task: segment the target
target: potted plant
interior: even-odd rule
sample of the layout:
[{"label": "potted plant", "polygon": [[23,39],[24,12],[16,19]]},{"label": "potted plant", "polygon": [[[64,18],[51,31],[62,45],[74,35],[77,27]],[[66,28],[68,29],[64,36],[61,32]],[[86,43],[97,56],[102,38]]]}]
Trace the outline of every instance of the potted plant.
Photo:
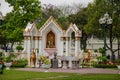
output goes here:
[{"label": "potted plant", "polygon": [[[120,64],[118,64],[117,67],[120,71]],[[119,75],[120,73],[120,72],[118,73]]]},{"label": "potted plant", "polygon": [[48,70],[51,66],[51,62],[48,56],[44,55],[41,55],[39,58],[39,60],[42,64],[42,68],[46,69],[45,70],[45,72],[48,72]]},{"label": "potted plant", "polygon": [[16,48],[18,51],[19,52],[24,49],[21,45],[18,45]]},{"label": "potted plant", "polygon": [[9,54],[8,56],[4,56],[3,59],[4,64],[6,68],[6,70],[9,70],[12,65],[12,63],[14,59],[16,56],[13,54]]},{"label": "potted plant", "polygon": [[[120,59],[118,59],[115,61],[117,65],[117,67],[120,71]],[[120,72],[119,73],[120,75]]]}]

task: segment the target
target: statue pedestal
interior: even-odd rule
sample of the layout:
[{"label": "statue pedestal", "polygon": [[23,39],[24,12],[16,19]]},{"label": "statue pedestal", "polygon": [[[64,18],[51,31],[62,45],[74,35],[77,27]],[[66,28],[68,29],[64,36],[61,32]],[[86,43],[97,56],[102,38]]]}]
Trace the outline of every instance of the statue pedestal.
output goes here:
[{"label": "statue pedestal", "polygon": [[52,56],[56,50],[56,48],[46,48],[45,51],[49,54],[47,55]]},{"label": "statue pedestal", "polygon": [[80,66],[78,57],[65,56],[63,56],[62,55],[61,60],[63,63],[62,64],[62,68],[66,69],[67,68],[73,69],[74,68],[79,68],[79,66]]},{"label": "statue pedestal", "polygon": [[66,61],[63,61],[63,66],[62,67],[63,69],[67,69],[67,65]]}]

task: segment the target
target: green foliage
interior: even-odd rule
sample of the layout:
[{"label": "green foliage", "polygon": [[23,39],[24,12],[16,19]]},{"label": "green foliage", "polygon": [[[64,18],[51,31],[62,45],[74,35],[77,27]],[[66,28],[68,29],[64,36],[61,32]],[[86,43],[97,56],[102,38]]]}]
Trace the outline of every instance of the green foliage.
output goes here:
[{"label": "green foliage", "polygon": [[12,67],[17,68],[23,68],[28,64],[24,63],[20,63],[16,64],[12,64],[11,68]]},{"label": "green foliage", "polygon": [[114,62],[118,65],[120,65],[120,59],[116,59]]},{"label": "green foliage", "polygon": [[42,8],[43,8],[42,13],[41,11],[42,15],[35,20],[36,24],[37,24],[37,28],[40,28],[47,20],[50,16],[52,16],[56,19],[60,18],[62,15],[61,16],[62,12],[58,7],[57,7],[53,5],[50,5],[44,4]]},{"label": "green foliage", "polygon": [[25,67],[26,66],[28,62],[27,59],[22,59],[14,61],[12,67],[18,68],[23,67]]},{"label": "green foliage", "polygon": [[98,68],[117,68],[117,66],[116,65],[112,65],[100,64],[94,64],[93,67]]},{"label": "green foliage", "polygon": [[106,62],[107,61],[107,57],[105,56],[101,56],[96,58],[100,61]]},{"label": "green foliage", "polygon": [[48,56],[42,55],[39,57],[39,60],[44,64],[51,64],[50,59],[49,60]]},{"label": "green foliage", "polygon": [[72,14],[68,16],[69,23],[70,22],[75,23],[80,30],[82,31],[81,44],[81,49],[87,50],[86,49],[87,43],[86,43],[88,36],[85,31],[84,28],[88,21],[88,16],[90,15],[87,15],[86,10],[86,8],[81,8],[76,14]]},{"label": "green foliage", "polygon": [[4,22],[2,32],[5,36],[5,39],[8,39],[6,40],[9,44],[10,41],[12,43],[17,42],[21,42],[23,38],[23,30],[26,26],[28,22],[35,20],[37,17],[41,16],[41,5],[39,0],[4,0],[10,4],[10,6],[14,7],[13,8],[12,12],[8,13],[4,18]]},{"label": "green foliage", "polygon": [[4,56],[3,59],[4,62],[13,62],[16,57],[16,55],[12,54],[7,55],[9,56]]},{"label": "green foliage", "polygon": [[119,24],[120,20],[120,15],[119,17],[120,11],[120,3],[119,5],[120,1],[118,0],[94,0],[94,2],[90,4],[89,5],[87,9],[87,14],[89,15],[88,17],[88,21],[87,25],[85,25],[84,29],[87,34],[93,34],[97,37],[99,38],[103,38],[103,33],[100,25],[99,22],[100,17],[104,17],[102,16],[107,12],[113,20],[112,25],[108,25],[106,28],[106,34],[108,39],[109,37],[110,45],[109,47],[106,43],[108,49],[110,50],[112,55],[114,55],[114,54],[117,50],[118,49],[114,50],[113,47],[113,42],[115,38],[115,36],[120,44],[119,38],[120,40],[120,30],[119,32],[120,26],[120,22]]},{"label": "green foliage", "polygon": [[0,59],[2,57],[3,53],[1,51],[0,54]]},{"label": "green foliage", "polygon": [[96,50],[95,48],[94,52],[98,52],[97,48]]},{"label": "green foliage", "polygon": [[19,45],[15,48],[18,50],[23,50],[24,48],[20,45]]},{"label": "green foliage", "polygon": [[70,22],[68,21],[68,17],[63,16],[63,17],[58,18],[58,22],[60,23],[63,30],[67,30],[69,26]]},{"label": "green foliage", "polygon": [[99,48],[99,52],[102,53],[102,56],[105,56],[105,49],[103,48]]}]

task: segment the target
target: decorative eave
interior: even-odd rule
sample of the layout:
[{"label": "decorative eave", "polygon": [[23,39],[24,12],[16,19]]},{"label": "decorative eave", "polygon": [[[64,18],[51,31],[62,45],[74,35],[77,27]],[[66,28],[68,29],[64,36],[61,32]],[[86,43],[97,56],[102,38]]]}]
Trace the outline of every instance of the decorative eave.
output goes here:
[{"label": "decorative eave", "polygon": [[[30,32],[35,25],[35,23],[32,23],[30,28],[27,29],[27,27],[25,28],[25,30],[24,30],[25,32]],[[27,29],[27,30],[26,29]]]},{"label": "decorative eave", "polygon": [[62,28],[61,27],[57,22],[55,18],[52,16],[50,16],[50,17],[39,30],[39,32],[43,29],[52,21],[56,24],[54,25],[58,25],[56,26],[63,32]]},{"label": "decorative eave", "polygon": [[71,23],[66,31],[66,36],[68,36],[68,32],[71,30],[75,32],[75,36],[81,37],[79,36],[81,36],[81,32],[75,24]]},{"label": "decorative eave", "polygon": [[34,23],[32,23],[30,27],[27,28],[27,26],[24,30],[23,36],[24,34],[24,36],[29,35],[30,35],[30,33],[34,27],[35,27],[37,31],[38,32],[37,28],[36,27],[36,24]]},{"label": "decorative eave", "polygon": [[70,24],[67,30],[66,29],[66,33],[71,29],[75,32],[77,31],[72,27],[74,26],[73,23],[70,23]]}]

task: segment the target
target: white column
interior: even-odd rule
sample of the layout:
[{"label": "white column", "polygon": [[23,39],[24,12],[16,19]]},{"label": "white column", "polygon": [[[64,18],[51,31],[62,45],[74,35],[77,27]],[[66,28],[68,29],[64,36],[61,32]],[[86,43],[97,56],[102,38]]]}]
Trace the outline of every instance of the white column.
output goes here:
[{"label": "white column", "polygon": [[35,36],[35,48],[38,49],[38,38],[39,37]]},{"label": "white column", "polygon": [[31,46],[30,44],[32,51],[34,47],[34,45],[33,47],[34,41],[33,34],[30,39],[30,40]]},{"label": "white column", "polygon": [[24,50],[27,50],[27,44],[26,35],[24,38]]},{"label": "white column", "polygon": [[73,61],[69,60],[69,65],[68,65],[71,70],[72,68],[72,62]]},{"label": "white column", "polygon": [[63,47],[64,49],[63,45],[64,41],[63,43],[63,37],[61,37],[61,42],[60,51],[60,55],[63,56]]},{"label": "white column", "polygon": [[75,56],[78,56],[79,51],[80,47],[80,41],[79,37],[75,37]]},{"label": "white column", "polygon": [[31,36],[27,37],[27,50],[28,62],[28,66],[30,66],[30,55],[31,51],[30,53],[31,49],[30,51],[31,48],[30,37]]},{"label": "white column", "polygon": [[42,41],[40,36],[38,40],[39,42],[39,55],[40,55],[42,51],[41,48],[42,50],[41,46],[42,48],[41,41]]},{"label": "white column", "polygon": [[71,41],[72,43],[71,38],[70,36],[69,45],[69,52],[71,53],[72,52],[71,47]]},{"label": "white column", "polygon": [[66,54],[64,55],[68,56],[69,50],[69,37],[66,37]]},{"label": "white column", "polygon": [[36,62],[36,67],[39,67],[38,60],[39,56],[38,51],[38,36],[35,36],[34,39],[35,43],[36,55],[36,59],[37,57]]}]

